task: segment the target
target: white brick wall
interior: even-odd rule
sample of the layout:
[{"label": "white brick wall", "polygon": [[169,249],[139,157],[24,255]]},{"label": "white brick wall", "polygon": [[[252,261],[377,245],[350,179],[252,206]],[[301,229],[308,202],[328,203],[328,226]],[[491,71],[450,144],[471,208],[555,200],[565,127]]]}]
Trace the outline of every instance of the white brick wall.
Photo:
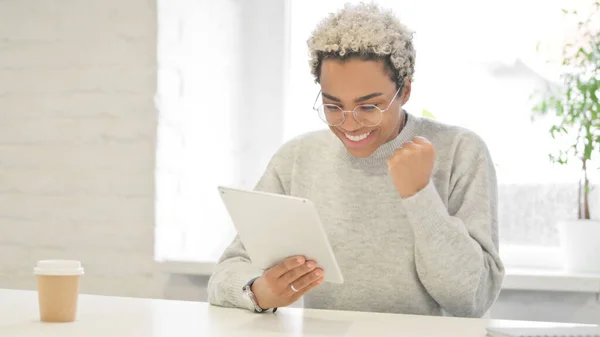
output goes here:
[{"label": "white brick wall", "polygon": [[162,296],[154,261],[154,184],[156,116],[153,100],[156,88],[156,3],[149,0],[95,0],[85,1],[63,0],[0,0],[0,287],[27,289],[36,287],[31,272],[36,260],[46,258],[73,258],[82,260],[87,270],[81,290],[90,293],[136,296]]}]

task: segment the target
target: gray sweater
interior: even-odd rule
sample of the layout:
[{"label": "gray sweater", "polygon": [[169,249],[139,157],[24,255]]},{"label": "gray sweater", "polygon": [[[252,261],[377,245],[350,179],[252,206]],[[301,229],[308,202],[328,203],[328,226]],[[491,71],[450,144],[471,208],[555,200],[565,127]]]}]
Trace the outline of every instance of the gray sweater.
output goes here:
[{"label": "gray sweater", "polygon": [[[497,298],[504,275],[504,268],[499,256],[497,212],[497,185],[495,171],[488,149],[480,137],[465,129],[410,115],[406,126],[394,140],[383,145],[368,158],[352,157],[337,138],[328,130],[313,132],[296,138],[283,145],[272,158],[257,186],[256,190],[309,198],[315,203],[345,279],[342,285],[325,283],[304,296],[304,306],[310,308],[433,315],[447,314],[465,317],[482,317]],[[392,183],[386,161],[399,146],[415,136],[423,136],[432,142],[437,154],[430,184],[414,196],[402,199]],[[263,271],[253,268],[241,241],[237,237],[221,257],[208,285],[209,302],[215,305],[251,309],[248,301],[243,298],[242,286]]]}]

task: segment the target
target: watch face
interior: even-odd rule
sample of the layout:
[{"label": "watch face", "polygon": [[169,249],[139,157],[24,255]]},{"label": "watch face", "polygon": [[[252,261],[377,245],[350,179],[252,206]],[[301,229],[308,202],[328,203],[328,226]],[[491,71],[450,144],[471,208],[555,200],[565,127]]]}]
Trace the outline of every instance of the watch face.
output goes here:
[{"label": "watch face", "polygon": [[252,281],[250,282],[245,285],[244,285],[242,289],[245,294],[250,295],[252,294],[252,290],[251,287],[253,283]]},{"label": "watch face", "polygon": [[252,296],[249,285],[247,285],[243,287],[243,296],[244,300],[248,307],[249,308],[256,311],[256,306],[252,298]]}]

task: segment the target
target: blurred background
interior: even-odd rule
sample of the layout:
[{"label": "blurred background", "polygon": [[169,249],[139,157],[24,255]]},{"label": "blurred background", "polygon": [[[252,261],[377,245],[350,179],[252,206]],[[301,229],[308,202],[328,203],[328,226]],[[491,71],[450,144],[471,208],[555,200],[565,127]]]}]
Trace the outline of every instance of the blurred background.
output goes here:
[{"label": "blurred background", "polygon": [[[35,289],[32,269],[36,260],[51,258],[81,259],[87,271],[81,291],[96,294],[206,301],[206,284],[215,261],[236,234],[216,192],[217,184],[252,188],[274,151],[286,140],[302,133],[324,127],[311,108],[319,89],[309,71],[306,42],[313,28],[324,17],[342,7],[348,0],[157,0],[89,0],[0,0],[0,288]],[[415,33],[417,60],[412,96],[406,108],[411,113],[470,128],[482,136],[490,148],[498,172],[501,253],[508,269],[503,290],[491,313],[491,318],[600,323],[600,272],[569,270],[558,223],[577,219],[581,161],[573,160],[563,165],[549,161],[549,155],[571,145],[573,131],[553,138],[549,131],[561,116],[532,118],[540,99],[531,96],[538,92],[551,93],[564,87],[564,42],[582,45],[587,59],[600,64],[600,55],[586,46],[599,46],[598,37],[581,34],[581,26],[563,11],[576,10],[579,17],[592,18],[585,27],[600,23],[600,13],[592,0],[506,0],[502,1],[382,0],[375,2],[393,10]],[[597,158],[588,160],[590,218],[600,219]],[[599,235],[590,238],[598,247]]]}]

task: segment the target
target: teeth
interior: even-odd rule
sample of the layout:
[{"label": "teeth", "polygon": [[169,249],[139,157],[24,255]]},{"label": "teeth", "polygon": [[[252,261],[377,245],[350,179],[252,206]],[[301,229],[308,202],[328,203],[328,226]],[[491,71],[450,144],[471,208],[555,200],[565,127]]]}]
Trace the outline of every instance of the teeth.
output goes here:
[{"label": "teeth", "polygon": [[369,136],[371,132],[369,132],[364,134],[355,136],[347,134],[345,134],[347,138],[355,142],[357,142],[363,140]]}]

